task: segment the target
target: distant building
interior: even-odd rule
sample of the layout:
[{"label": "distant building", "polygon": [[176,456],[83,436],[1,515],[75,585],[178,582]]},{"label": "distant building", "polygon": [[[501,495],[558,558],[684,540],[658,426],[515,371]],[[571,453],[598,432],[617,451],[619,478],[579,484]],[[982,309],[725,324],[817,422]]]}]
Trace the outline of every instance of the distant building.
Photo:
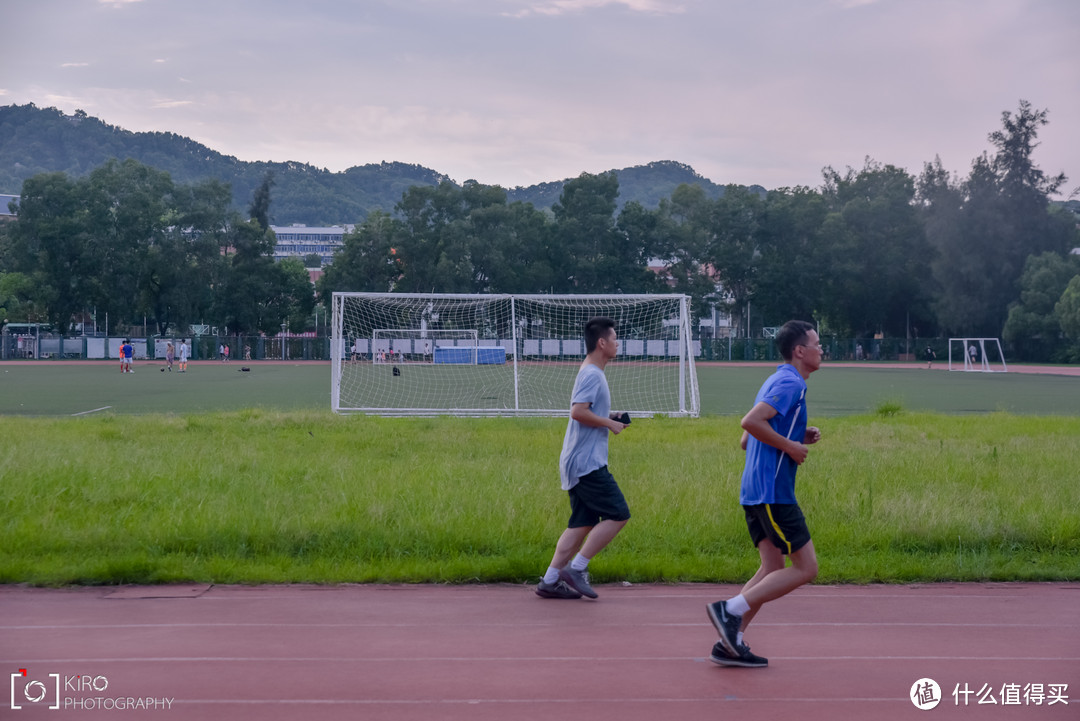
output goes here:
[{"label": "distant building", "polygon": [[294,224],[290,226],[270,226],[276,235],[277,241],[274,253],[275,260],[290,258],[298,258],[302,260],[309,255],[319,255],[322,266],[331,263],[335,252],[342,247],[344,235],[353,231],[354,225],[323,227],[310,227],[300,224]]},{"label": "distant building", "polygon": [[21,196],[6,194],[0,194],[0,219],[6,220],[9,219],[13,219],[15,215],[9,208],[9,203],[13,202],[17,205]]}]

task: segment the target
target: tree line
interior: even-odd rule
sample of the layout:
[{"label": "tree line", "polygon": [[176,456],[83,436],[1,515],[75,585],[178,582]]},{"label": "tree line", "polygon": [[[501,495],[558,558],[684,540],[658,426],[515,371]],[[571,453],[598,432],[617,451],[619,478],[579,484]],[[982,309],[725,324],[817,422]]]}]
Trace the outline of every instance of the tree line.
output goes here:
[{"label": "tree line", "polygon": [[[1079,245],[1076,214],[1048,200],[1066,182],[1064,175],[1048,176],[1031,161],[1039,129],[1047,123],[1047,113],[1022,100],[1017,113],[1003,112],[1001,129],[988,136],[995,150],[976,159],[966,179],[951,175],[936,158],[916,177],[899,168],[869,160],[859,170],[825,168],[821,188],[794,187],[765,192],[730,184],[719,197],[708,197],[700,186],[683,184],[653,210],[631,201],[618,210],[619,184],[613,173],[581,176],[566,183],[549,213],[523,202],[508,202],[504,189],[472,183],[409,188],[392,214],[374,213],[345,239],[344,247],[317,285],[324,300],[332,291],[626,293],[683,292],[692,296],[701,315],[714,304],[731,313],[740,334],[792,318],[813,319],[824,333],[853,338],[880,333],[893,337],[950,335],[1004,337],[1019,358],[1047,360],[1080,360],[1080,257],[1069,253]],[[663,267],[661,274],[649,271],[649,260]]]},{"label": "tree line", "polygon": [[73,322],[95,323],[101,328],[140,328],[149,322],[158,334],[187,332],[189,324],[211,324],[235,333],[275,332],[283,321],[302,329],[315,304],[308,273],[300,260],[273,261],[275,241],[267,216],[272,178],[268,176],[254,194],[247,220],[231,209],[231,188],[217,180],[178,186],[168,174],[132,160],[108,162],[85,177],[74,179],[63,173],[42,173],[25,180],[15,222],[4,224],[0,238],[0,309],[5,319],[47,322],[63,332]]},{"label": "tree line", "polygon": [[[730,312],[740,335],[796,317],[814,320],[824,336],[1004,336],[1014,357],[1035,360],[1080,360],[1080,257],[1069,252],[1079,244],[1075,214],[1050,200],[1067,179],[1045,174],[1030,157],[1048,114],[1021,100],[1018,111],[1002,113],[1002,127],[988,136],[993,149],[975,160],[967,177],[950,174],[936,158],[918,176],[868,158],[861,169],[824,169],[822,186],[767,191],[729,184],[718,198],[698,185],[682,184],[652,209],[634,201],[619,205],[619,180],[615,173],[585,174],[566,182],[551,209],[511,200],[507,190],[474,182],[413,186],[404,191],[393,212],[373,211],[356,227],[317,283],[318,301],[328,306],[332,291],[515,293],[688,293],[701,315],[714,305]],[[293,330],[310,323],[314,300],[300,261],[272,262],[273,235],[268,226],[273,181],[269,175],[255,191],[246,221],[229,208],[230,188],[219,180],[177,185],[166,174],[132,161],[111,161],[78,181],[54,172],[26,179],[16,221],[0,231],[0,301],[9,319],[34,313],[59,325],[92,307],[135,325],[149,317],[160,331],[202,321],[237,332],[274,332],[286,318]]]}]

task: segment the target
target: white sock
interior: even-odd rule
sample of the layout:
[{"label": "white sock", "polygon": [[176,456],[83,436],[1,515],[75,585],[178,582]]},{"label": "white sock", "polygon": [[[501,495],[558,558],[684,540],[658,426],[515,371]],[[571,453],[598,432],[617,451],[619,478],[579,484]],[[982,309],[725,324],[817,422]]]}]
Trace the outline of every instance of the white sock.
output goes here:
[{"label": "white sock", "polygon": [[585,571],[591,559],[585,557],[578,553],[572,561],[571,564],[571,568],[578,571]]},{"label": "white sock", "polygon": [[549,566],[549,567],[543,577],[543,582],[546,584],[553,585],[558,581],[559,577],[559,569],[554,568]]},{"label": "white sock", "polygon": [[741,593],[740,594],[735,597],[727,601],[727,608],[730,613],[737,616],[743,616],[750,608]]},{"label": "white sock", "polygon": [[742,631],[737,632],[736,645],[743,645],[743,639],[744,635]]}]

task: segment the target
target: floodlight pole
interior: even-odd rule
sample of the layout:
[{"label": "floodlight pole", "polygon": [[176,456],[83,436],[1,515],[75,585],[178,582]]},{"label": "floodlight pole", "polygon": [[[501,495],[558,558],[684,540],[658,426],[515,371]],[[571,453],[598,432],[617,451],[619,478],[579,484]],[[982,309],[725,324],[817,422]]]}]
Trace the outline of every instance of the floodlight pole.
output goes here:
[{"label": "floodlight pole", "polygon": [[285,354],[285,345],[286,341],[285,337],[287,325],[287,323],[283,322],[281,324],[282,354],[282,358],[283,362],[286,359]]}]

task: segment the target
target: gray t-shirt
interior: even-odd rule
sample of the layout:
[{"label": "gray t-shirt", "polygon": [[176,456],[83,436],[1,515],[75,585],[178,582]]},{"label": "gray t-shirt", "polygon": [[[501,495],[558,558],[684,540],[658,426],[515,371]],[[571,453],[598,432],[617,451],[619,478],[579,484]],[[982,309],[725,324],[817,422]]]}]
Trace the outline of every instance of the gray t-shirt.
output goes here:
[{"label": "gray t-shirt", "polygon": [[[579,478],[607,464],[609,430],[604,427],[588,427],[571,418],[568,423],[560,460],[560,473],[562,489],[569,490],[577,485]],[[610,393],[604,372],[597,366],[586,362],[578,373],[572,393],[571,404],[589,403],[592,411],[603,418],[609,417],[611,402]]]}]

